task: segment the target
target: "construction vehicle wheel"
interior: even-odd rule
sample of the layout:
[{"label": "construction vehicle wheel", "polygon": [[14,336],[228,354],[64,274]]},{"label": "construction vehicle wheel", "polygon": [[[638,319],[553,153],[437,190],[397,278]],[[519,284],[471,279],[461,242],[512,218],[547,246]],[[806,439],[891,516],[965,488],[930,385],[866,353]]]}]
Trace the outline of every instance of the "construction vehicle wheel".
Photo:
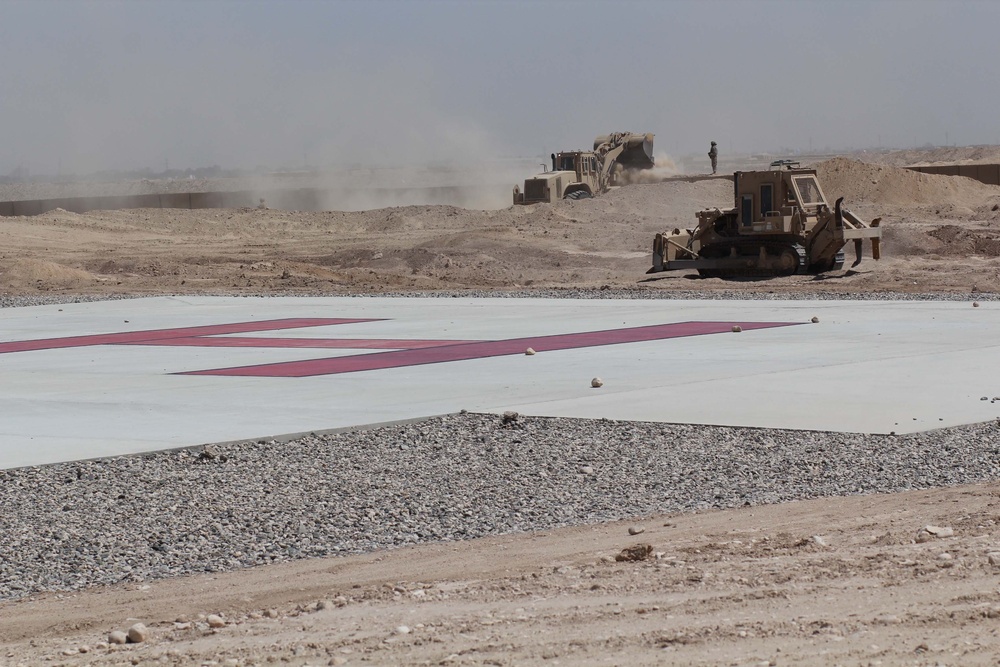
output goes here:
[{"label": "construction vehicle wheel", "polygon": [[780,255],[780,269],[775,273],[782,276],[795,274],[798,270],[800,258],[793,247],[786,247],[781,250]]},{"label": "construction vehicle wheel", "polygon": [[577,192],[578,196],[578,199],[581,199],[592,198],[592,197],[591,193],[585,190],[581,190]]}]

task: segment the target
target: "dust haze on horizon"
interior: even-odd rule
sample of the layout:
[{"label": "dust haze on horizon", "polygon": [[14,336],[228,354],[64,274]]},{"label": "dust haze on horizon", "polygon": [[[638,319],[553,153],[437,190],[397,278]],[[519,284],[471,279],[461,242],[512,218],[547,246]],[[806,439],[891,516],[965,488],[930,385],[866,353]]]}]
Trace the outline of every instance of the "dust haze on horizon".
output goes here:
[{"label": "dust haze on horizon", "polygon": [[714,138],[724,154],[954,144],[1000,144],[1000,39],[1000,3],[972,1],[774,1],[471,1],[189,2],[178,0],[73,3],[8,0],[0,3],[1,119],[5,134],[0,176],[21,168],[37,174],[220,166],[227,169],[460,164],[544,156],[554,150],[588,148],[594,136],[617,130],[655,133],[657,154],[702,154]]}]

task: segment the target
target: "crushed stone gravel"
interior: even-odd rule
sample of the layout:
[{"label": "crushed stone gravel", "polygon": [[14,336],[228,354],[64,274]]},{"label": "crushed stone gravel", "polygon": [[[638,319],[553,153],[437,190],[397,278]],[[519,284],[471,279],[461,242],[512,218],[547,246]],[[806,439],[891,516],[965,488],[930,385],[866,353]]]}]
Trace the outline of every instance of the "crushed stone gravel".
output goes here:
[{"label": "crushed stone gravel", "polygon": [[[566,289],[421,291],[393,292],[293,292],[283,293],[272,291],[266,293],[252,294],[241,292],[214,292],[195,295],[200,296],[259,298],[283,297],[420,298],[550,298],[583,299],[681,300],[732,300],[765,301],[782,300],[853,301],[1000,301],[1000,293],[978,292],[853,292],[849,293],[776,291],[770,292],[731,290],[684,290],[599,288],[593,289],[565,288]],[[8,308],[168,296],[189,297],[194,295],[188,294],[163,295],[159,294],[81,295],[0,295],[0,308]]]},{"label": "crushed stone gravel", "polygon": [[752,505],[828,496],[891,492],[1000,479],[1000,422],[991,422],[903,436],[889,436],[554,418],[517,418],[467,413],[363,431],[307,436],[285,443],[264,440],[213,445],[209,456],[203,448],[0,471],[0,599],[20,598],[42,591],[71,591],[94,585],[138,582],[194,573],[223,571],[300,558],[359,553],[431,541],[445,541],[637,517],[657,513]]}]

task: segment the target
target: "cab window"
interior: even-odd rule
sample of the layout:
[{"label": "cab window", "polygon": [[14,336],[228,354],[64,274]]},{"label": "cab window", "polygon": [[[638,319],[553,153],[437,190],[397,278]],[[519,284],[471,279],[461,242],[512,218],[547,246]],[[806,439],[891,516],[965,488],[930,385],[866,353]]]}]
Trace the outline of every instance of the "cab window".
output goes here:
[{"label": "cab window", "polygon": [[800,203],[804,206],[813,205],[824,203],[824,199],[817,180],[813,175],[807,176],[799,176],[793,177],[793,182],[802,200]]}]

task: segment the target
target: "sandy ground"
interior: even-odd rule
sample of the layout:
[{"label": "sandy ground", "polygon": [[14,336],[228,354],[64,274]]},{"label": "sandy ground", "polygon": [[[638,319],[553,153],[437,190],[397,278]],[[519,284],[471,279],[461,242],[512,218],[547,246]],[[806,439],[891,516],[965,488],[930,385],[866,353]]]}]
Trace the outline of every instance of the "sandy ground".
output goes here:
[{"label": "sandy ground", "polygon": [[[626,524],[611,524],[416,547],[340,559],[303,561],[238,572],[36,598],[0,605],[3,664],[121,665],[126,664],[336,664],[575,665],[582,664],[687,665],[842,664],[995,665],[1000,651],[997,623],[1000,616],[1000,554],[989,556],[1000,549],[998,490],[991,485],[809,501],[704,513],[648,517]],[[152,631],[144,644],[105,645],[108,630],[125,629],[140,620]],[[653,547],[649,559],[616,562],[620,550],[641,544]],[[953,529],[953,537],[919,537],[926,525]],[[214,613],[226,626],[212,629],[206,621]],[[631,537],[633,526],[646,531]]]},{"label": "sandy ground", "polygon": [[[203,576],[0,603],[0,664],[151,664],[723,664],[997,664],[1000,572],[987,555],[1000,549],[1000,511],[994,486],[978,486],[636,519],[646,532],[630,537],[625,523],[419,547],[356,557],[298,562],[215,576]],[[609,287],[640,290],[709,290],[797,292],[1000,292],[1000,189],[965,179],[920,174],[836,158],[818,166],[828,198],[844,195],[848,206],[863,217],[883,216],[884,259],[826,275],[735,282],[666,273],[646,280],[653,234],[693,223],[697,208],[732,205],[730,181],[631,185],[594,199],[483,212],[445,206],[392,208],[353,213],[304,213],[250,210],[135,210],[73,214],[58,210],[34,218],[0,218],[0,294],[328,293],[432,290]],[[107,634],[138,621],[150,627],[153,637],[145,643],[107,647]],[[641,543],[652,545],[649,560],[615,562],[619,550]],[[954,528],[954,536],[918,541],[918,531],[927,524]],[[209,628],[208,614],[220,614],[226,626]]]},{"label": "sandy ground", "polygon": [[825,291],[1000,291],[1000,188],[961,178],[914,173],[900,168],[836,159],[818,165],[828,198],[845,195],[847,206],[866,219],[882,216],[884,228],[883,259],[851,268],[852,248],[845,269],[822,276],[797,276],[739,283],[689,274],[660,274],[646,280],[654,233],[694,225],[696,210],[707,207],[732,205],[731,183],[725,179],[624,186],[596,199],[483,211],[446,206],[411,206],[356,212],[289,212],[269,210],[122,210],[78,214],[57,210],[36,217],[0,218],[0,293],[64,292],[102,294],[125,293],[280,293],[611,286],[641,290],[738,289],[804,292]]}]

